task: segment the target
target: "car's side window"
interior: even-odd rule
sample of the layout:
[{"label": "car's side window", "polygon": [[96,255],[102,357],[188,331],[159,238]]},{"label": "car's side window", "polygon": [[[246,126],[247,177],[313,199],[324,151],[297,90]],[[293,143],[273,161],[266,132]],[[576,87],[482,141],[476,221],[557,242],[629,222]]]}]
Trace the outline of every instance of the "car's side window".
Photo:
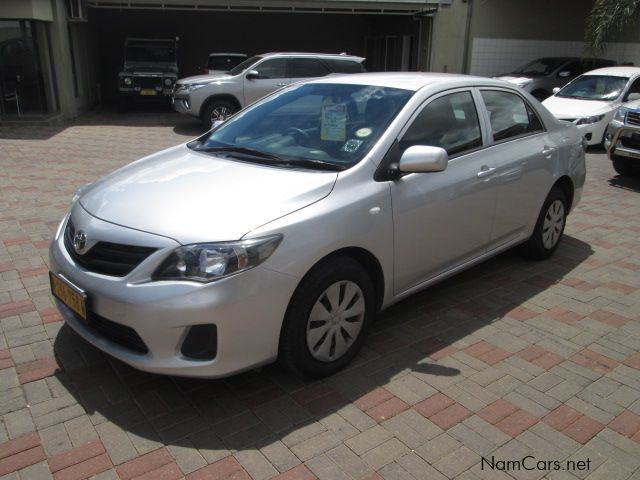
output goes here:
[{"label": "car's side window", "polygon": [[482,146],[482,139],[478,116],[471,92],[466,91],[446,95],[438,98],[427,104],[415,119],[403,136],[399,143],[401,150],[416,145],[436,146],[445,149],[449,156],[457,155]]},{"label": "car's side window", "polygon": [[495,142],[500,142],[524,135],[539,132],[543,130],[543,126],[537,115],[529,105],[519,96],[513,93],[503,91],[491,90],[484,90],[481,93],[489,115],[493,137]]},{"label": "car's side window", "polygon": [[574,61],[567,64],[560,69],[559,72],[568,72],[567,77],[574,77],[579,75],[585,71],[584,65],[579,61]]},{"label": "car's side window", "polygon": [[270,59],[263,62],[256,66],[255,70],[259,73],[260,78],[265,79],[269,79],[286,78],[286,66],[287,60],[283,58],[277,58],[275,59]]},{"label": "car's side window", "polygon": [[622,101],[628,101],[628,98],[631,93],[640,93],[640,78],[638,78],[631,84],[628,90],[625,95],[625,97]]},{"label": "car's side window", "polygon": [[289,59],[289,72],[288,76],[291,78],[309,78],[327,76],[330,72],[318,59],[306,58],[295,59]]}]

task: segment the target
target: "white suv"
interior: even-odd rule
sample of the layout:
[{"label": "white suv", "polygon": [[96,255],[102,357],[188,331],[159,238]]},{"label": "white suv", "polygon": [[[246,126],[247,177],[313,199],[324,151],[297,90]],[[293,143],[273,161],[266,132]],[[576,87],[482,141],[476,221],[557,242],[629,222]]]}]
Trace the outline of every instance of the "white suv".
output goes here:
[{"label": "white suv", "polygon": [[172,95],[172,106],[176,111],[200,118],[208,129],[216,121],[225,119],[247,105],[280,88],[301,80],[326,76],[332,74],[361,73],[365,71],[363,64],[365,58],[341,54],[281,53],[268,53],[249,58],[225,74],[219,76],[203,75],[184,78],[178,81]]}]

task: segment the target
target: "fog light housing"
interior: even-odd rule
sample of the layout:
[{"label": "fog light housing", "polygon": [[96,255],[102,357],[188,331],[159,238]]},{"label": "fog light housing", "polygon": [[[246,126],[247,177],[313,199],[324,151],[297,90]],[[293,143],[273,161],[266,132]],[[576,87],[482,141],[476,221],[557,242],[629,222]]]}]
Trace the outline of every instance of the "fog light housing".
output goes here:
[{"label": "fog light housing", "polygon": [[187,358],[203,361],[207,361],[215,359],[217,352],[217,327],[212,324],[205,324],[191,326],[181,346],[181,354]]}]

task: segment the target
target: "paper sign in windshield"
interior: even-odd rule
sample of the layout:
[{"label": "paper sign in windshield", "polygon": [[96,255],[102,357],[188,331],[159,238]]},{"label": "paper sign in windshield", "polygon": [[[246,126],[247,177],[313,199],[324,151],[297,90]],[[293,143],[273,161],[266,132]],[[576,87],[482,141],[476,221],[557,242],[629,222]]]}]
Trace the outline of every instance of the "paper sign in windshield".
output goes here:
[{"label": "paper sign in windshield", "polygon": [[321,140],[326,141],[338,141],[343,142],[346,138],[347,109],[345,104],[325,104],[322,109],[321,128]]}]

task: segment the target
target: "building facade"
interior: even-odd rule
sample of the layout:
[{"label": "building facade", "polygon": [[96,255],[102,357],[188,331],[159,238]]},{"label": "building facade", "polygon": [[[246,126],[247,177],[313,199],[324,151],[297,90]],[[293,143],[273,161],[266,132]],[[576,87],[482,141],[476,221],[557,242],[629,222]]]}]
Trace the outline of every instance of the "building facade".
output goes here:
[{"label": "building facade", "polygon": [[[415,70],[496,75],[540,56],[585,54],[583,36],[585,21],[593,0],[541,0],[534,2],[514,0],[0,0],[0,120],[40,120],[54,122],[74,117],[96,103],[107,103],[117,99],[117,73],[122,68],[124,39],[128,36],[159,38],[179,38],[178,63],[181,77],[201,73],[209,52],[233,52],[255,54],[271,51],[311,51],[333,53],[345,52],[366,57],[366,66],[370,71]],[[603,55],[616,60],[640,64],[640,36],[634,30],[621,42],[612,44]]]}]

